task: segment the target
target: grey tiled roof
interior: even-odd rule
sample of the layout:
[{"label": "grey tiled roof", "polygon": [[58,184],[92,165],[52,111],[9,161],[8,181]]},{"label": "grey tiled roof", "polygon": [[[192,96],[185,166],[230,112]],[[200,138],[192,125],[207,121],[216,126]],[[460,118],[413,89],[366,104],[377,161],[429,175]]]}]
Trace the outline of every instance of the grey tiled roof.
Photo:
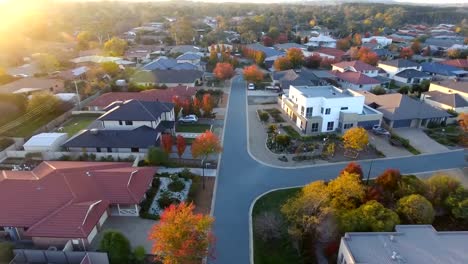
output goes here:
[{"label": "grey tiled roof", "polygon": [[429,77],[429,74],[425,72],[417,71],[419,70],[410,69],[406,69],[396,74],[396,76],[403,78],[418,78]]},{"label": "grey tiled roof", "polygon": [[419,65],[418,63],[405,59],[395,59],[397,60],[384,61],[380,62],[380,64],[387,65],[399,68],[418,67]]},{"label": "grey tiled roof", "polygon": [[424,97],[430,100],[435,101],[454,108],[464,107],[468,107],[468,102],[460,95],[455,93],[449,94],[444,93],[437,91],[431,91],[424,93]]},{"label": "grey tiled roof", "polygon": [[122,104],[113,104],[105,109],[107,112],[98,118],[99,120],[104,121],[109,120],[120,121],[118,120],[127,121],[156,121],[163,113],[170,112],[174,108],[174,104],[170,103],[156,102],[146,101],[131,100],[123,102]]}]

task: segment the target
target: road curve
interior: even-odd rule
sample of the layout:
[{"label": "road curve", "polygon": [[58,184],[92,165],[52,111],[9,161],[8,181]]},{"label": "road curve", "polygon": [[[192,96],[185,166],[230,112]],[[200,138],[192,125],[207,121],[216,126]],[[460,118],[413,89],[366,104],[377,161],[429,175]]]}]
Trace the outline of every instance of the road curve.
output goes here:
[{"label": "road curve", "polygon": [[[247,147],[246,85],[241,76],[236,76],[232,82],[224,131],[223,146],[224,150],[221,159],[215,192],[214,209],[213,213],[215,218],[214,231],[216,238],[215,259],[208,262],[215,264],[245,264],[250,263],[249,236],[249,211],[252,201],[258,196],[267,191],[272,189],[303,185],[315,180],[322,179],[327,180],[335,178],[344,165],[340,164],[331,164],[307,168],[289,169],[275,168],[258,162],[250,156]],[[463,150],[459,151],[391,159],[385,159],[375,160],[372,166],[372,176],[377,175],[387,168],[397,168],[403,173],[413,173],[461,167],[465,166]],[[364,172],[369,169],[370,161],[360,162]]]}]

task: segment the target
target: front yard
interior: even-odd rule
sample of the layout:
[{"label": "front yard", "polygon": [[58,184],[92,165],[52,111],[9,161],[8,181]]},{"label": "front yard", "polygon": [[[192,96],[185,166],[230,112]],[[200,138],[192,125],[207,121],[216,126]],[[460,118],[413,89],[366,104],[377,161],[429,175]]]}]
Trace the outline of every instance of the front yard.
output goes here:
[{"label": "front yard", "polygon": [[443,145],[454,147],[459,146],[466,147],[468,143],[466,139],[467,137],[461,128],[457,125],[448,125],[450,126],[443,127],[429,128],[424,130],[425,133],[434,140]]},{"label": "front yard", "polygon": [[206,124],[186,124],[178,123],[176,126],[176,132],[187,133],[203,133],[211,129],[211,126]]}]

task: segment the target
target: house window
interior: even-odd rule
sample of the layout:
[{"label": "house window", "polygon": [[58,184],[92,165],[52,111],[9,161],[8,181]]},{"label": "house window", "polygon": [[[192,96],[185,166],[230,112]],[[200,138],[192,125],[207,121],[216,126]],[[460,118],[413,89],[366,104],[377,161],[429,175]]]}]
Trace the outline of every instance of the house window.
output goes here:
[{"label": "house window", "polygon": [[96,152],[101,152],[101,148],[99,147],[97,147],[96,150]]},{"label": "house window", "polygon": [[133,125],[133,121],[125,121],[125,125],[132,126]]},{"label": "house window", "polygon": [[327,131],[332,131],[334,127],[334,122],[332,121],[330,122],[328,122],[327,125]]},{"label": "house window", "polygon": [[123,121],[119,120],[119,125],[123,125]]},{"label": "house window", "polygon": [[359,88],[362,88],[362,84],[361,85],[360,83]]},{"label": "house window", "polygon": [[323,114],[324,110],[323,106],[321,109],[321,114]]},{"label": "house window", "polygon": [[306,117],[308,118],[312,117],[313,109],[312,107],[307,107],[306,112]]},{"label": "house window", "polygon": [[319,124],[317,123],[312,123],[311,126],[311,132],[318,132],[318,130]]},{"label": "house window", "polygon": [[341,110],[348,110],[348,107],[341,107]]},{"label": "house window", "polygon": [[107,152],[112,152],[112,148],[108,147],[107,150]]},{"label": "house window", "polygon": [[344,124],[344,127],[342,128],[347,129],[352,128],[354,124],[352,123],[347,123],[349,124]]},{"label": "house window", "polygon": [[135,153],[139,152],[139,148],[131,148],[131,152],[134,153]]},{"label": "house window", "polygon": [[304,110],[305,110],[304,106],[301,106],[301,115],[304,116]]},{"label": "house window", "polygon": [[325,114],[328,115],[331,113],[331,108],[327,108],[325,111]]}]

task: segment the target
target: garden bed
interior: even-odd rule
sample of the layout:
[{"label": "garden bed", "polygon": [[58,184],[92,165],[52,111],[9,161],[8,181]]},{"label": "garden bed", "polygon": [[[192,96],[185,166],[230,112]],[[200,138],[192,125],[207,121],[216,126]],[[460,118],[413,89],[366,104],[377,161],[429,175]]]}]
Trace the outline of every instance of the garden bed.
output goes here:
[{"label": "garden bed", "polygon": [[[159,215],[165,208],[171,204],[175,203],[179,203],[187,200],[190,188],[192,182],[189,178],[188,180],[182,178],[178,178],[178,180],[175,178],[160,177],[160,181],[161,183],[158,191],[155,196],[151,205],[149,208],[148,213],[154,215]],[[171,187],[174,182],[180,180],[183,184],[182,189],[175,189]],[[174,175],[173,177],[178,177]]]},{"label": "garden bed", "polygon": [[464,144],[463,139],[464,133],[460,127],[456,125],[451,125],[449,126],[443,127],[429,128],[424,130],[425,133],[431,138],[437,142],[443,145],[444,145],[453,147],[458,146],[466,147],[462,144]]},{"label": "garden bed", "polygon": [[270,115],[275,123],[280,123],[285,122],[284,118],[281,115],[281,111],[276,108],[270,108],[266,109],[262,109]]},{"label": "garden bed", "polygon": [[[400,142],[402,146],[410,152],[415,155],[418,155],[422,153],[410,144],[408,139],[403,138],[393,133],[391,135],[390,142],[392,145],[396,145],[398,146]],[[393,141],[394,143],[391,142]]]}]

